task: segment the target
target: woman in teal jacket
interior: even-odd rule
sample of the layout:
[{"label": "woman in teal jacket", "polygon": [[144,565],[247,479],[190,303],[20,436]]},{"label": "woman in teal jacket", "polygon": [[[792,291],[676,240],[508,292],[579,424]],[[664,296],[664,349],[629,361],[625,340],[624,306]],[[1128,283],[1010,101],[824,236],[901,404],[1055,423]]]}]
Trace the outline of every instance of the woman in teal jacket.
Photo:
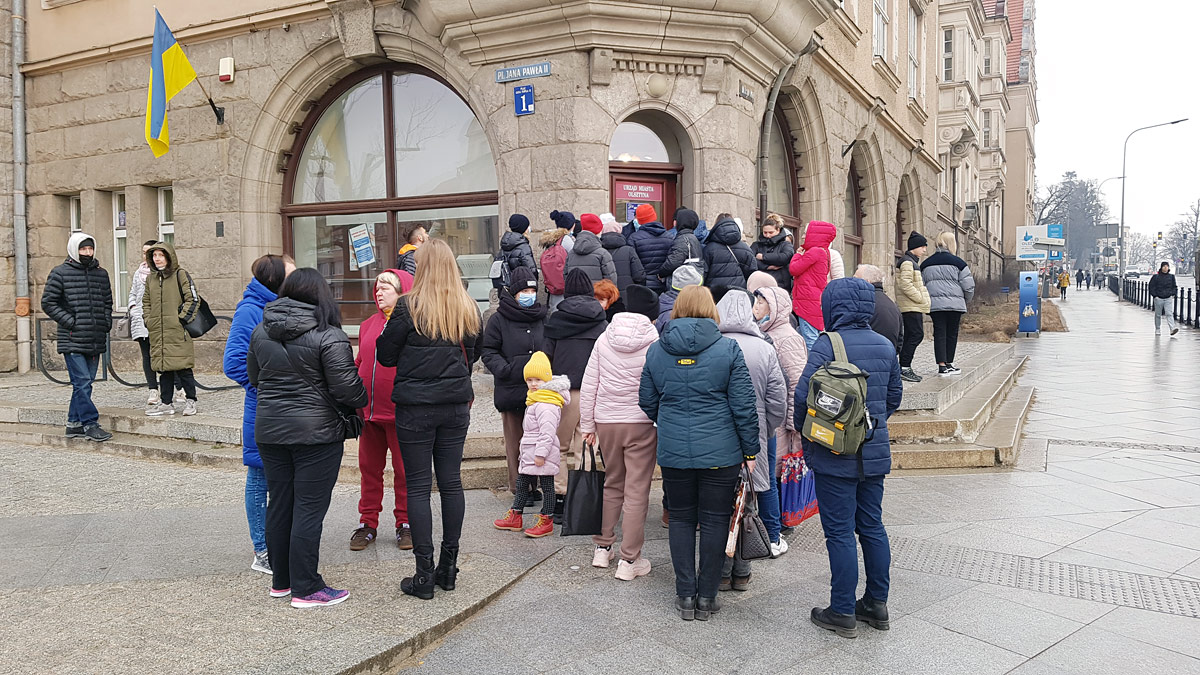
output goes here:
[{"label": "woman in teal jacket", "polygon": [[[759,446],[756,396],[741,349],[734,340],[722,336],[718,328],[719,316],[708,287],[690,286],[681,291],[660,341],[650,346],[640,382],[639,406],[658,427],[657,451],[666,497],[670,504],[669,541],[676,582],[676,608],[684,620],[706,620],[721,607],[716,600],[736,485],[743,462],[748,464],[751,474]],[[696,571],[696,524],[700,524],[699,576]]]}]

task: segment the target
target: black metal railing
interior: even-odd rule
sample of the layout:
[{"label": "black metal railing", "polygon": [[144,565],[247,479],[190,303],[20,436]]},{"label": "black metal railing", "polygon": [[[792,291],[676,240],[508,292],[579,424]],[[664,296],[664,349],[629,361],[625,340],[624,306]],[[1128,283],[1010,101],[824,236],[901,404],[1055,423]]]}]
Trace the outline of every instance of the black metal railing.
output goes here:
[{"label": "black metal railing", "polygon": [[[1192,288],[1180,288],[1172,300],[1172,317],[1177,323],[1195,328],[1200,328],[1200,292]],[[1149,283],[1134,279],[1123,279],[1119,281],[1127,301],[1149,310],[1154,310],[1154,298],[1149,291]],[[1118,279],[1110,278],[1110,289],[1116,294]]]}]

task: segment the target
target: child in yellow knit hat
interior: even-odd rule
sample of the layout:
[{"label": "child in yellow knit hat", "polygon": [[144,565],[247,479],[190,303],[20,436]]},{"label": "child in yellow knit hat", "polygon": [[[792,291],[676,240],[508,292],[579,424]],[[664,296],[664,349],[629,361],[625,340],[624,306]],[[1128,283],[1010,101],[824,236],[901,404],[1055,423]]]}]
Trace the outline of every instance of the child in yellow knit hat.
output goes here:
[{"label": "child in yellow knit hat", "polygon": [[549,359],[542,351],[534,352],[524,368],[523,374],[529,389],[526,402],[527,407],[523,422],[523,433],[520,445],[520,462],[513,505],[503,518],[494,521],[494,526],[499,529],[524,532],[528,537],[543,537],[553,533],[553,500],[544,498],[541,512],[533,526],[525,530],[523,523],[523,511],[535,481],[539,482],[544,495],[554,495],[554,476],[559,472],[560,450],[557,433],[563,405],[570,402],[570,380],[565,375],[554,376]]}]

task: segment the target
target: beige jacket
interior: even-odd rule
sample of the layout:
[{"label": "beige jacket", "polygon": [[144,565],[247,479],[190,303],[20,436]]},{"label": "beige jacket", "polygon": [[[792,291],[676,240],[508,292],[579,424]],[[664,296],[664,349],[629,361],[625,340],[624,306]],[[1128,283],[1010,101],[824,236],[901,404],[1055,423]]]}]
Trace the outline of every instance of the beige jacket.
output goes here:
[{"label": "beige jacket", "polygon": [[924,284],[921,272],[917,266],[917,259],[912,254],[907,253],[898,267],[896,278],[896,303],[902,313],[909,312],[929,313],[931,302],[930,296]]}]

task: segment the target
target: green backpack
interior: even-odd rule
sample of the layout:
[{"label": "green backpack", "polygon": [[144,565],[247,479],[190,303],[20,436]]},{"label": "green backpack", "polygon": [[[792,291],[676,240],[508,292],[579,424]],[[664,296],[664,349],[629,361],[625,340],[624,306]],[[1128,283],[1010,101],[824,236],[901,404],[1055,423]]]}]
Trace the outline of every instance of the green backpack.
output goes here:
[{"label": "green backpack", "polygon": [[807,410],[801,432],[803,437],[828,449],[834,454],[851,456],[858,454],[863,444],[873,436],[874,425],[866,407],[868,374],[849,361],[842,338],[835,332],[824,332],[832,344],[835,359],[817,369],[810,379],[806,402]]}]

